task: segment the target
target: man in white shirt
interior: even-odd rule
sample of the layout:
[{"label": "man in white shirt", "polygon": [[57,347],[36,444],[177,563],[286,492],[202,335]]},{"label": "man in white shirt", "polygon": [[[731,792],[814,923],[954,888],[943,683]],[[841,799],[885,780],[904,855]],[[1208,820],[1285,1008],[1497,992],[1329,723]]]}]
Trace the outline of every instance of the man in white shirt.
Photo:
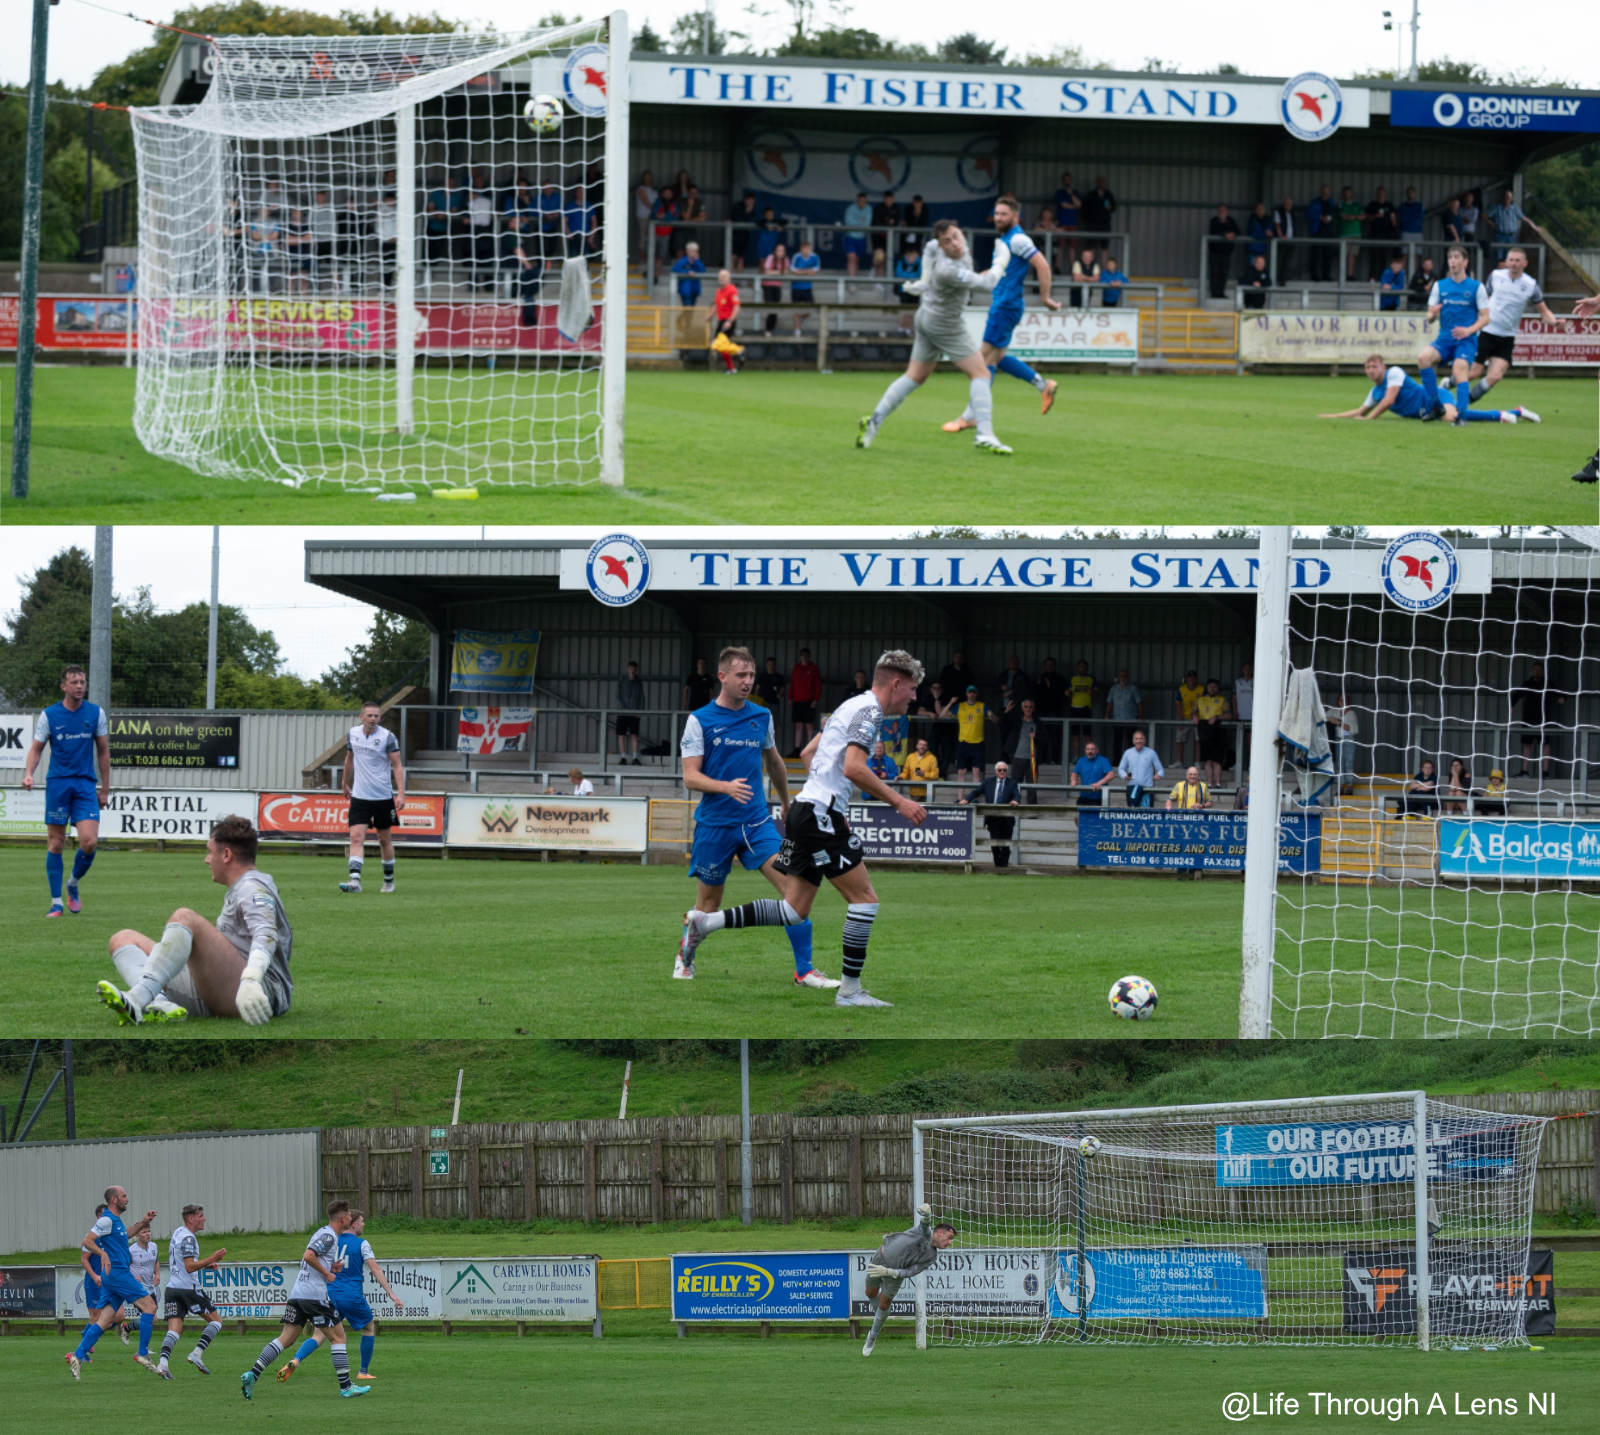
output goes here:
[{"label": "man in white shirt", "polygon": [[404,802],[405,774],[395,733],[379,725],[380,707],[374,700],[363,704],[359,724],[349,729],[342,781],[342,793],[349,801],[349,836],[348,879],[339,885],[342,892],[359,894],[364,860],[364,845],[368,826],[375,828],[383,866],[382,894],[395,891],[395,853],[392,831]]},{"label": "man in white shirt", "polygon": [[1468,393],[1475,403],[1505,376],[1513,360],[1517,332],[1524,313],[1529,305],[1536,305],[1541,319],[1553,322],[1557,317],[1549,307],[1538,282],[1528,274],[1526,252],[1517,245],[1506,251],[1502,265],[1491,273],[1486,284],[1491,319],[1479,338],[1477,358],[1471,369],[1472,385]]},{"label": "man in white shirt", "polygon": [[1336,707],[1327,710],[1325,714],[1330,740],[1335,748],[1341,795],[1353,795],[1354,766],[1356,742],[1360,732],[1360,721],[1357,711],[1349,702],[1346,693],[1341,690]]}]

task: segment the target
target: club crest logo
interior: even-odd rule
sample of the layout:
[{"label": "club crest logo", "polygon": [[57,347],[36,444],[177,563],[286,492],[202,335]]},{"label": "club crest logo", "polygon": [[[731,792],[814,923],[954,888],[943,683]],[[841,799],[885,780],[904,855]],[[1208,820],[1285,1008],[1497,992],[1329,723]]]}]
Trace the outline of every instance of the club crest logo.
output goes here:
[{"label": "club crest logo", "polygon": [[563,90],[566,99],[578,113],[591,117],[603,116],[607,110],[607,96],[609,49],[605,44],[591,43],[577,47],[568,56],[563,67]]},{"label": "club crest logo", "polygon": [[1453,593],[1459,578],[1459,561],[1455,550],[1447,540],[1429,531],[1415,531],[1396,538],[1389,544],[1382,561],[1382,580],[1385,593],[1396,605],[1415,613],[1431,611],[1445,603]]},{"label": "club crest logo", "polygon": [[848,160],[849,173],[857,189],[870,195],[883,191],[901,191],[908,182],[912,166],[909,152],[902,142],[892,137],[879,135],[866,138],[857,143]]},{"label": "club crest logo", "polygon": [[745,150],[746,166],[757,187],[770,191],[787,191],[799,182],[806,170],[807,154],[804,144],[794,132],[786,129],[761,129],[751,136]]},{"label": "club crest logo", "polygon": [[969,141],[955,161],[957,181],[967,193],[982,196],[994,195],[998,191],[1000,166],[998,138],[985,134]]},{"label": "club crest logo", "polygon": [[1342,91],[1334,79],[1318,72],[1304,72],[1286,82],[1280,94],[1280,113],[1283,125],[1296,138],[1311,142],[1326,139],[1337,131],[1342,117],[1343,106]]},{"label": "club crest logo", "polygon": [[585,565],[586,582],[592,596],[607,606],[620,607],[630,605],[644,595],[650,579],[650,559],[644,545],[628,534],[612,534],[597,540],[589,550]]}]

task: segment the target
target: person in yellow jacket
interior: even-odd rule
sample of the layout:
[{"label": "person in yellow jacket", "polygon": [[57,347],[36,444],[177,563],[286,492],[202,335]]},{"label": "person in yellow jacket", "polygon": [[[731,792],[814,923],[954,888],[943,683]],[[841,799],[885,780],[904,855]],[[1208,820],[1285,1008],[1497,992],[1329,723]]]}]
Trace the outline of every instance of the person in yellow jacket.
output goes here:
[{"label": "person in yellow jacket", "polygon": [[953,705],[957,721],[957,775],[960,780],[976,783],[983,781],[985,734],[985,722],[998,720],[980,698],[976,685],[969,685],[962,699]]},{"label": "person in yellow jacket", "polygon": [[[937,759],[931,751],[927,738],[918,738],[914,752],[908,755],[900,773],[903,780],[938,780],[941,776]],[[907,788],[908,795],[920,802],[924,801],[928,790],[922,785],[912,785]]]},{"label": "person in yellow jacket", "polygon": [[1199,769],[1192,765],[1187,768],[1184,780],[1174,786],[1165,803],[1166,810],[1198,810],[1210,808],[1212,804],[1209,788],[1200,779]]}]

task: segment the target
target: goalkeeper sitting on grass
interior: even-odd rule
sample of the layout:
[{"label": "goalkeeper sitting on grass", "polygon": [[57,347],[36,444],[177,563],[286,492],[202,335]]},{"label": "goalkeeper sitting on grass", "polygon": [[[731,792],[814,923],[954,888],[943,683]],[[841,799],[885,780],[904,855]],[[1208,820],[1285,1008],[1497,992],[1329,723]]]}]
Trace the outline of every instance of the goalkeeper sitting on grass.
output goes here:
[{"label": "goalkeeper sitting on grass", "polygon": [[885,1237],[866,1268],[866,1293],[868,1304],[876,1306],[873,1321],[862,1351],[864,1357],[872,1354],[879,1333],[902,1282],[920,1274],[934,1265],[938,1252],[950,1246],[956,1234],[954,1226],[947,1222],[932,1223],[932,1207],[925,1203],[917,1207],[918,1222],[909,1229]]}]

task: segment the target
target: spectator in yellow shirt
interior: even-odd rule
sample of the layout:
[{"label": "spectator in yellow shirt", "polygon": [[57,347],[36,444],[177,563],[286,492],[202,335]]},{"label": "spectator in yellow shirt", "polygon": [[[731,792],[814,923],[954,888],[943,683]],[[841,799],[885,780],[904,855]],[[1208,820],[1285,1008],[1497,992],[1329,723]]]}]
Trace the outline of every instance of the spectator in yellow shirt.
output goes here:
[{"label": "spectator in yellow shirt", "polygon": [[[1195,740],[1194,723],[1198,699],[1204,692],[1204,686],[1199,682],[1196,670],[1190,669],[1186,674],[1183,682],[1177,690],[1176,703],[1180,725],[1177,730],[1174,746],[1174,765],[1183,763],[1191,741]],[[1191,758],[1198,753],[1190,753]]]},{"label": "spectator in yellow shirt", "polygon": [[1224,724],[1233,718],[1229,698],[1220,692],[1220,683],[1215,677],[1206,681],[1204,690],[1195,701],[1195,723],[1198,734],[1198,754],[1210,785],[1220,785],[1228,747],[1228,730]]},{"label": "spectator in yellow shirt", "polygon": [[1075,757],[1081,754],[1091,732],[1091,721],[1094,715],[1094,696],[1097,686],[1096,680],[1090,673],[1087,660],[1081,659],[1076,663],[1074,674],[1068,678],[1070,752]]},{"label": "spectator in yellow shirt", "polygon": [[1184,780],[1173,787],[1165,804],[1167,810],[1199,810],[1209,808],[1212,804],[1209,789],[1200,779],[1199,769],[1192,765],[1187,768]]},{"label": "spectator in yellow shirt", "polygon": [[[929,748],[928,740],[920,737],[916,743],[915,751],[908,756],[901,773],[902,778],[909,781],[918,779],[932,781],[941,777],[937,760]],[[920,784],[907,787],[908,795],[920,802],[925,800],[928,790]]]},{"label": "spectator in yellow shirt", "polygon": [[969,684],[963,699],[956,704],[957,732],[957,754],[956,763],[959,780],[982,783],[984,766],[985,722],[996,720],[994,715],[980,699],[976,685]]}]

